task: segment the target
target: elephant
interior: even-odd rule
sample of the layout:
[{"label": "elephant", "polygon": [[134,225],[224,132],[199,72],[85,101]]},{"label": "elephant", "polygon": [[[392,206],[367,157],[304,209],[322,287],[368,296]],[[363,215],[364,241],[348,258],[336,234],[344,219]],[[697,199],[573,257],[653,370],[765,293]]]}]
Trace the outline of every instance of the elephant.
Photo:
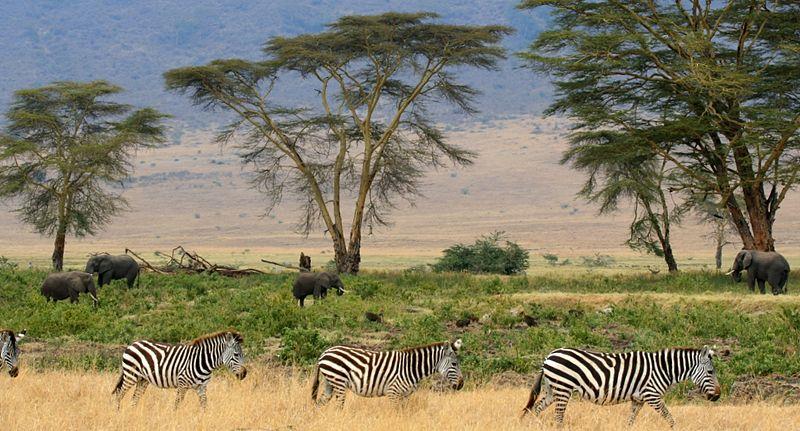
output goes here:
[{"label": "elephant", "polygon": [[122,255],[114,256],[106,254],[99,254],[91,257],[86,264],[85,272],[92,274],[98,273],[98,287],[108,284],[113,280],[122,279],[127,279],[127,288],[132,288],[135,280],[138,288],[139,282],[139,275],[140,269],[138,263],[131,257],[127,255]]},{"label": "elephant", "polygon": [[80,293],[86,293],[93,299],[93,307],[97,307],[99,302],[92,274],[79,271],[69,271],[49,274],[42,284],[41,291],[42,295],[46,297],[48,302],[51,300],[57,301],[69,298],[71,303],[77,302]]},{"label": "elephant", "polygon": [[746,269],[748,272],[748,285],[751,292],[754,291],[756,281],[758,282],[760,293],[765,294],[765,281],[768,281],[772,288],[772,293],[775,295],[786,293],[786,285],[790,269],[788,262],[783,256],[775,252],[768,252],[752,250],[741,250],[735,258],[731,269],[726,275],[732,275],[734,282],[741,282],[741,271]]},{"label": "elephant", "polygon": [[337,295],[340,296],[346,292],[340,278],[337,274],[326,272],[312,273],[304,272],[299,274],[293,285],[293,295],[298,301],[300,308],[304,307],[304,299],[311,294],[316,299],[327,297],[327,290],[333,288],[337,289]]}]

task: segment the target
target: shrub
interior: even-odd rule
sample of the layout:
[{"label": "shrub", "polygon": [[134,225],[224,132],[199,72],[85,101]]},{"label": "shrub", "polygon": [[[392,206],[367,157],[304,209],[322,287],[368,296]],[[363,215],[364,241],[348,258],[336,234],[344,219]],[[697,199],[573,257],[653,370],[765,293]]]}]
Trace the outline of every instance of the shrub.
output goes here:
[{"label": "shrub", "polygon": [[445,250],[442,258],[432,266],[435,271],[447,271],[504,274],[508,275],[521,273],[529,267],[529,253],[514,242],[506,240],[504,245],[500,244],[505,238],[504,232],[496,232],[480,238],[472,245],[456,244]]},{"label": "shrub", "polygon": [[0,256],[0,269],[5,269],[12,270],[17,269],[18,265],[17,263],[12,261],[6,257],[4,256]]},{"label": "shrub", "polygon": [[316,329],[293,328],[288,328],[283,331],[278,357],[283,363],[293,365],[304,365],[313,364],[327,346],[327,342]]}]

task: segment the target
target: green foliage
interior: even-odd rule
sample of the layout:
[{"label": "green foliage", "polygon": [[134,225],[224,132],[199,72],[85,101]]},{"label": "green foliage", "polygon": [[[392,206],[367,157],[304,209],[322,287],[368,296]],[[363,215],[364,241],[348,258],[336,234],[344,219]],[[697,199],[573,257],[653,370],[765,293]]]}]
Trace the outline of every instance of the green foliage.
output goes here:
[{"label": "green foliage", "polygon": [[0,270],[12,270],[17,268],[19,264],[15,262],[4,256],[0,256]]},{"label": "green foliage", "polygon": [[557,265],[559,258],[556,254],[547,253],[542,255],[542,256],[549,265],[553,266]]},{"label": "green foliage", "polygon": [[[800,5],[796,2],[768,1],[756,4],[737,0],[688,4],[684,2],[623,2],[607,0],[549,1],[523,1],[520,8],[550,8],[554,26],[538,35],[528,51],[520,54],[534,70],[553,77],[557,96],[546,113],[568,115],[575,124],[565,159],[589,175],[583,194],[610,209],[619,197],[631,198],[641,206],[653,202],[653,208],[643,208],[632,229],[631,244],[657,254],[668,251],[663,243],[657,248],[652,235],[667,237],[666,190],[683,194],[687,202],[710,199],[728,211],[738,230],[745,248],[767,250],[772,246],[772,225],[782,200],[797,182],[800,131],[800,41],[790,35],[800,31]],[[656,233],[659,223],[664,233]]]},{"label": "green foliage", "polygon": [[329,346],[327,341],[321,336],[317,330],[300,328],[288,328],[282,332],[281,345],[278,353],[278,357],[283,363],[291,365],[307,365],[314,364],[324,350]]},{"label": "green foliage", "polygon": [[[243,333],[248,361],[275,360],[309,370],[324,349],[335,344],[377,344],[382,348],[402,348],[463,338],[462,367],[469,381],[483,382],[502,372],[534,373],[543,357],[557,347],[570,346],[609,351],[687,346],[718,345],[731,350],[731,356],[715,361],[725,391],[736,380],[750,375],[799,374],[800,313],[797,307],[797,293],[789,293],[789,304],[779,308],[751,301],[745,287],[716,272],[688,272],[660,275],[605,275],[586,273],[518,277],[478,276],[460,273],[378,272],[343,279],[349,290],[371,293],[327,297],[300,310],[290,292],[295,274],[258,275],[237,279],[200,274],[172,276],[144,273],[140,287],[128,290],[121,282],[99,290],[100,307],[94,310],[85,296],[75,305],[66,301],[47,303],[38,293],[45,271],[0,270],[0,313],[5,327],[28,330],[28,340],[35,340],[42,354],[26,356],[25,340],[21,343],[23,362],[36,369],[119,369],[121,347],[140,338],[174,343],[188,341],[209,332],[233,327]],[[378,325],[364,320],[364,311],[382,311],[385,323]],[[613,304],[592,301],[593,294],[613,293]],[[468,319],[469,325],[460,329],[454,325],[459,319]],[[523,312],[537,323],[529,327],[522,319]],[[632,294],[620,299],[619,293]],[[536,295],[551,292],[559,295]]]},{"label": "green foliage", "polygon": [[516,242],[506,241],[504,246],[499,243],[504,237],[504,232],[496,232],[489,235],[481,237],[471,245],[457,244],[444,250],[444,256],[433,265],[434,271],[445,271],[504,274],[509,275],[523,273],[529,266],[529,252],[521,248]]}]

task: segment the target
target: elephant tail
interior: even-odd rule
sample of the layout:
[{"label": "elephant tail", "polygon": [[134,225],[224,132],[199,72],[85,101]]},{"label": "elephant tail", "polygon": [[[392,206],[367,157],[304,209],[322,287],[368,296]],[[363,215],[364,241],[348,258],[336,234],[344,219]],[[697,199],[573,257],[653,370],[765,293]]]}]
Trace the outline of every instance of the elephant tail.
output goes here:
[{"label": "elephant tail", "polygon": [[319,366],[316,366],[316,369],[314,379],[312,384],[312,388],[311,393],[312,401],[316,401],[318,393],[319,383],[319,379],[320,371]]},{"label": "elephant tail", "polygon": [[139,288],[140,282],[141,272],[141,268],[139,268],[138,270],[137,268],[136,285],[137,289]]},{"label": "elephant tail", "polygon": [[112,392],[112,394],[116,395],[117,394],[121,391],[123,385],[124,379],[124,375],[122,374],[121,373],[118,381],[115,387]]},{"label": "elephant tail", "polygon": [[533,386],[530,393],[528,402],[522,412],[521,417],[523,417],[530,412],[538,397],[541,390],[543,374],[542,370],[536,375]]}]

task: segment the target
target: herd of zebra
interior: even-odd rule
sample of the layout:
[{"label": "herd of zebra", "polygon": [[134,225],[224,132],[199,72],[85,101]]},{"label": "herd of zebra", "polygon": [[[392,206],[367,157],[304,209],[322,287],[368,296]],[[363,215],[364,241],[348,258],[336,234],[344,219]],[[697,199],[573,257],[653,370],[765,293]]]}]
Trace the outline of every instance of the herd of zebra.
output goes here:
[{"label": "herd of zebra", "polygon": [[[561,426],[568,401],[574,393],[591,402],[606,405],[631,401],[632,406],[629,421],[631,425],[645,403],[655,409],[673,427],[675,422],[665,405],[663,396],[669,387],[681,381],[692,381],[711,402],[718,400],[721,392],[712,361],[714,351],[705,346],[701,349],[675,348],[651,352],[633,352],[612,354],[565,348],[554,350],[544,359],[541,370],[537,375],[523,414],[533,411],[537,416],[551,404],[555,403],[555,420]],[[387,396],[395,400],[403,399],[415,391],[422,380],[437,373],[441,374],[454,390],[461,390],[465,381],[457,358],[463,342],[459,339],[451,343],[447,342],[395,351],[379,351],[347,346],[334,346],[323,352],[318,360],[311,390],[312,400],[323,406],[334,396],[342,407],[347,389],[360,396],[369,397]],[[176,409],[189,389],[196,390],[202,407],[207,406],[206,389],[214,369],[226,367],[241,380],[247,376],[243,351],[243,336],[236,331],[230,330],[205,335],[188,343],[176,345],[147,341],[137,341],[128,346],[122,354],[121,376],[112,392],[119,407],[126,392],[135,386],[132,402],[136,404],[150,383],[160,388],[177,388]],[[1,358],[11,377],[18,376],[19,339],[25,336],[25,331],[18,334],[10,330],[1,330],[0,335]],[[324,381],[323,395],[318,398],[320,379]]]}]

